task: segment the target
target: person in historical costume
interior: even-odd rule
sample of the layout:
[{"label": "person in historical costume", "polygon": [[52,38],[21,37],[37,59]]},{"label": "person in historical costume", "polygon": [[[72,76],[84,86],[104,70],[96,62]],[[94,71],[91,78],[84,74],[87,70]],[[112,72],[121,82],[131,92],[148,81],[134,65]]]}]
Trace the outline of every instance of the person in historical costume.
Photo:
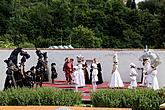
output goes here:
[{"label": "person in historical costume", "polygon": [[143,59],[143,78],[142,85],[144,86],[151,87],[152,80],[151,71],[151,65],[149,60],[150,59],[146,57],[146,58]]},{"label": "person in historical costume", "polygon": [[151,69],[152,81],[152,85],[151,83],[152,86],[151,87],[155,90],[159,89],[159,86],[157,76],[157,71],[156,67],[152,66],[151,65],[152,71]]},{"label": "person in historical costume", "polygon": [[103,82],[102,74],[102,70],[100,62],[99,63],[97,59],[95,59],[96,61],[98,72],[98,76],[97,74],[98,78],[98,81],[96,82],[97,86],[98,84],[102,84]]},{"label": "person in historical costume", "polygon": [[[24,86],[24,82],[23,82],[25,78],[26,77],[23,77],[25,73],[24,68],[25,65],[24,65],[26,61],[26,59],[29,59],[30,57],[30,55],[26,52],[21,49],[23,48],[17,48],[13,50],[10,56],[7,60],[3,61],[7,64],[7,68],[8,68],[6,72],[7,75],[4,87],[4,90],[8,88],[15,87],[22,87]],[[19,67],[17,63],[18,61],[18,55],[20,54],[22,56],[21,61],[19,64],[21,65]]]},{"label": "person in historical costume", "polygon": [[44,64],[43,57],[39,57],[36,67],[36,89],[38,86],[38,84],[41,88],[42,86],[42,84],[44,80],[44,71],[45,73]]},{"label": "person in historical costume", "polygon": [[73,72],[72,77],[73,83],[75,86],[75,91],[78,92],[79,82],[79,78],[78,74],[79,76],[78,71],[78,66],[73,66]]},{"label": "person in historical costume", "polygon": [[74,84],[79,85],[78,72],[78,66],[73,66],[73,72],[72,76],[73,82]]},{"label": "person in historical costume", "polygon": [[14,64],[13,62],[12,64],[12,61],[8,59],[8,60],[3,61],[6,63],[7,63],[8,66],[7,69],[6,73],[7,75],[5,80],[4,89],[5,90],[12,87],[16,87],[17,86],[16,83],[14,76],[14,72],[16,68],[17,69]]},{"label": "person in historical costume", "polygon": [[71,76],[73,72],[73,64],[70,59],[71,58],[67,58],[65,62],[63,67],[63,71],[64,71],[67,83],[67,84],[71,84],[72,78]]},{"label": "person in historical costume", "polygon": [[144,54],[138,59],[141,61],[143,61],[143,69],[141,70],[143,70],[142,74],[143,72],[142,76],[142,80],[141,78],[142,82],[141,80],[143,86],[151,86],[151,82],[152,78],[150,77],[153,75],[150,74],[152,69],[151,70],[151,65],[155,67],[156,67],[161,64],[161,61],[159,55],[155,52],[153,51],[155,50],[149,49],[148,48],[146,44],[146,49],[144,49]]},{"label": "person in historical costume", "polygon": [[89,75],[87,69],[88,66],[87,65],[86,60],[85,62],[84,57],[82,57],[82,62],[83,68],[85,79],[85,84],[89,84]]},{"label": "person in historical costume", "polygon": [[[43,52],[43,53],[41,52],[42,51],[36,48],[36,53],[38,57],[38,62],[36,67],[36,69],[38,69],[37,67],[38,67],[38,63],[40,63],[40,65],[39,65],[39,69],[43,70],[41,71],[42,72],[42,81],[49,81],[48,75],[49,75],[49,70],[48,70],[48,56],[47,56],[47,52]],[[40,62],[42,62],[41,64]],[[42,61],[41,61],[42,60]],[[42,68],[41,68],[42,67]]]},{"label": "person in historical costume", "polygon": [[24,86],[27,87],[31,88],[35,85],[34,84],[33,78],[31,70],[29,70],[25,73]]},{"label": "person in historical costume", "polygon": [[30,68],[32,79],[32,83],[33,83],[32,87],[34,87],[36,83],[36,68],[37,67],[33,66]]},{"label": "person in historical costume", "polygon": [[78,64],[77,63],[78,68],[77,72],[78,70],[78,82],[79,82],[78,86],[80,87],[84,87],[85,85],[85,80],[83,68],[82,61],[82,56],[81,55],[77,56],[77,60]]},{"label": "person in historical costume", "polygon": [[[102,74],[101,70],[102,71],[101,65],[96,58],[93,59],[96,61],[98,73],[97,78],[98,76],[98,81],[96,82],[97,86],[98,84],[102,84],[103,83]],[[90,73],[91,71],[90,76],[90,83],[92,83],[92,73],[93,69],[91,64],[91,66]]]},{"label": "person in historical costume", "polygon": [[43,54],[42,52],[44,59],[43,58],[44,64],[44,72],[43,77],[44,75],[44,81],[49,81],[49,76],[48,78],[49,74],[48,61],[48,57],[47,52],[44,52]]},{"label": "person in historical costume", "polygon": [[109,86],[111,88],[120,87],[124,87],[124,85],[119,72],[118,69],[118,61],[117,52],[113,57],[113,61],[114,61],[112,69],[112,70],[111,74],[112,72],[111,80]]},{"label": "person in historical costume", "polygon": [[137,87],[137,83],[136,78],[138,74],[136,71],[136,65],[134,63],[130,63],[130,75],[129,73],[131,81],[130,84],[131,85],[127,88],[132,88],[130,89],[135,88]]},{"label": "person in historical costume", "polygon": [[98,70],[96,58],[94,58],[93,61],[92,65],[91,63],[92,73],[92,82],[93,90],[95,91],[97,87],[97,84],[96,84],[98,81]]},{"label": "person in historical costume", "polygon": [[54,83],[54,79],[56,79],[58,74],[57,74],[55,66],[57,65],[54,63],[52,63],[51,66],[51,75],[52,83]]}]

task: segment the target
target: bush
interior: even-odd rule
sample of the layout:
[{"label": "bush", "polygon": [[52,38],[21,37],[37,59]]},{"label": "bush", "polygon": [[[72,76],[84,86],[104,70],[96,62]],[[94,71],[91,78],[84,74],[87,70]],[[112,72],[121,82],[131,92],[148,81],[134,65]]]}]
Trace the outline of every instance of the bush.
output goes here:
[{"label": "bush", "polygon": [[20,42],[19,47],[24,48],[35,48],[35,45],[33,43],[23,42],[25,43],[21,43]]},{"label": "bush", "polygon": [[70,106],[77,105],[81,104],[81,100],[80,93],[72,91],[67,91],[60,89],[51,88],[47,87],[42,87],[44,88],[31,89],[27,88],[9,89],[5,91],[1,91],[0,94],[0,105],[50,105],[63,106],[61,105]]},{"label": "bush", "polygon": [[14,48],[15,47],[13,43],[12,43],[7,40],[3,40],[5,41],[0,40],[0,48]]},{"label": "bush", "polygon": [[134,110],[159,110],[159,106],[162,102],[163,104],[163,99],[158,93],[158,91],[155,91],[151,89],[139,89],[131,90],[133,89],[121,90],[117,89],[119,90],[113,89],[115,90],[101,90],[97,92],[93,92],[91,96],[91,100],[93,105],[97,107],[105,107],[122,108],[132,108]]}]

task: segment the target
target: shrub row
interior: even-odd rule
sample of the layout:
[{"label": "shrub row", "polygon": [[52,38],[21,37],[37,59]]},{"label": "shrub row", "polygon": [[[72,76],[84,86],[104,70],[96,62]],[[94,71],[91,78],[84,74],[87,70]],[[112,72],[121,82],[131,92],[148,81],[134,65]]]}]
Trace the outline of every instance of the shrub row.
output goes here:
[{"label": "shrub row", "polygon": [[31,89],[27,88],[9,89],[5,91],[1,91],[0,94],[0,105],[49,105],[64,106],[62,105],[69,106],[78,105],[82,103],[81,100],[80,93],[68,90],[56,89],[55,88],[43,87],[44,88]]},{"label": "shrub row", "polygon": [[108,89],[106,90],[102,90],[95,92],[92,93],[91,98],[92,104],[96,107],[104,107],[121,108],[132,108],[134,110],[159,110],[159,106],[164,102],[165,98],[164,96],[165,90],[155,91],[151,89],[133,89],[135,90],[130,89],[122,90],[118,89],[114,89],[112,90]]}]

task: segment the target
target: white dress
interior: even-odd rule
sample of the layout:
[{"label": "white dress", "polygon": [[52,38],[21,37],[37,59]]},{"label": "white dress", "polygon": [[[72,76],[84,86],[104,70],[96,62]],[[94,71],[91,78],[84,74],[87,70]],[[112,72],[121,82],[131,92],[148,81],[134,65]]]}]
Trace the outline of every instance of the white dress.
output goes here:
[{"label": "white dress", "polygon": [[72,75],[72,76],[74,83],[74,84],[79,85],[78,72],[78,66],[74,66],[73,68],[75,69]]},{"label": "white dress", "polygon": [[116,64],[112,65],[114,66],[115,70],[112,74],[111,79],[111,83],[110,81],[109,87],[124,87],[124,85],[119,73],[118,69],[118,65]]},{"label": "white dress", "polygon": [[83,67],[81,63],[80,63],[76,66],[78,66],[78,86],[80,87],[85,86],[85,79],[84,74]]},{"label": "white dress", "polygon": [[97,64],[96,63],[92,63],[92,82],[97,82],[98,80],[98,75],[97,77],[98,73]]},{"label": "white dress", "polygon": [[137,83],[136,78],[138,74],[135,69],[136,68],[131,68],[130,73],[130,77],[131,81],[130,84],[130,88],[137,87]]},{"label": "white dress", "polygon": [[156,74],[157,76],[157,70],[153,70],[151,74],[152,76],[152,88],[155,90],[159,89],[159,87],[158,80]]},{"label": "white dress", "polygon": [[[149,61],[144,65],[143,76],[143,78],[142,85],[145,86],[149,87],[150,85],[151,80],[152,80],[151,76],[150,72],[151,74],[151,65]],[[148,75],[145,74],[146,72],[147,74]]]}]

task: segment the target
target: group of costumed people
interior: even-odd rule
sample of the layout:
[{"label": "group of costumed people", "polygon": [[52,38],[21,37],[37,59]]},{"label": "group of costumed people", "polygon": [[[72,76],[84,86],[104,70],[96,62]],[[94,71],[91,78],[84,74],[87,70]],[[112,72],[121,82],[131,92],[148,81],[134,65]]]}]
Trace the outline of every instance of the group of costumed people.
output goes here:
[{"label": "group of costumed people", "polygon": [[[36,54],[38,57],[38,61],[36,66],[32,66],[29,71],[25,71],[25,64],[26,60],[30,58],[30,55],[21,48],[16,48],[15,51],[14,49],[8,59],[7,59],[3,61],[7,64],[7,69],[6,74],[7,74],[4,86],[4,90],[5,90],[12,87],[24,87],[22,86],[33,87],[42,86],[43,81],[49,81],[48,74],[49,74],[48,69],[48,61],[47,52],[42,53],[39,49],[36,49]],[[64,67],[63,65],[63,70],[65,74],[67,84],[75,84],[77,88],[79,87],[83,87],[87,84],[91,84],[93,85],[93,89],[95,90],[98,84],[102,84],[103,82],[101,65],[96,58],[93,59],[90,66],[90,75],[87,68],[89,68],[86,61],[82,55],[78,55],[80,56],[77,56],[77,64],[75,66],[74,60],[68,57],[65,60]],[[157,76],[157,68],[160,63],[160,59],[158,55],[155,53],[148,50],[146,50],[144,54],[138,59],[142,61],[143,67],[144,68],[140,68],[142,71],[142,77],[141,81],[142,85],[143,86],[154,89],[155,90],[159,89],[159,86]],[[119,72],[119,68],[118,66],[119,62],[118,57],[116,52],[113,57],[113,62],[111,80],[108,86],[112,88],[124,87],[124,85],[121,77]],[[136,88],[137,86],[137,75],[138,77],[137,69],[138,69],[134,63],[130,63],[130,70],[129,74],[130,80],[130,84],[129,88]],[[52,62],[51,67],[51,75],[52,83],[54,83],[54,79],[57,78],[57,73],[55,68],[56,64]],[[21,60],[18,64],[18,55],[22,56]]]},{"label": "group of costumed people", "polygon": [[[40,50],[36,49],[36,53],[38,57],[38,61],[36,66],[32,66],[29,71],[25,71],[25,64],[26,60],[30,58],[30,55],[21,48],[18,48],[14,49],[8,59],[7,59],[3,61],[7,64],[7,68],[6,72],[7,76],[6,77],[4,86],[4,90],[14,87],[14,88],[19,87],[23,87],[23,86],[27,87],[42,86],[42,82],[44,81],[48,81],[48,65],[47,56],[47,52],[42,53]],[[22,56],[21,60],[18,64],[18,55]]]},{"label": "group of costumed people", "polygon": [[75,65],[73,65],[73,62],[74,60],[68,57],[65,60],[64,67],[63,65],[63,70],[65,74],[66,80],[68,84],[76,84],[78,88],[79,87],[84,87],[86,83],[87,84],[95,84],[95,86],[99,84],[102,84],[103,82],[101,70],[101,65],[97,60],[96,58],[93,59],[90,70],[90,76],[88,73],[87,67],[88,68],[86,61],[85,61],[83,56],[79,55],[78,57],[77,55],[77,64]]},{"label": "group of costumed people", "polygon": [[[141,69],[142,71],[142,76],[141,80],[142,86],[154,89],[155,90],[159,89],[159,86],[157,76],[157,67],[160,63],[160,59],[158,55],[155,53],[148,50],[146,51],[145,51],[144,55],[142,55],[139,59],[141,62],[142,60],[143,68],[137,68],[135,64],[134,63],[130,63],[130,70],[129,74],[130,80],[130,86],[129,84],[128,88],[136,88],[137,86],[137,75],[138,77],[137,69]],[[118,57],[116,52],[115,55],[113,57],[113,62],[112,73],[111,80],[109,84],[109,87],[112,88],[120,87],[124,87],[124,85],[118,69]]]}]

